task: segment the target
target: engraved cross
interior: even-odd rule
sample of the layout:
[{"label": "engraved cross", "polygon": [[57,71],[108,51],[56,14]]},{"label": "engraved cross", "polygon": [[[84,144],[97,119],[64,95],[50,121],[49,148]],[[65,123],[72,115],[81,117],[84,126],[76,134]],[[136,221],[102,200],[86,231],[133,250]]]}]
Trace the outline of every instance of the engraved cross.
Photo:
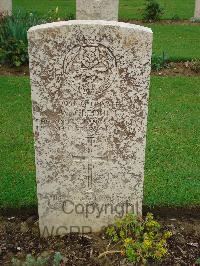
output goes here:
[{"label": "engraved cross", "polygon": [[93,174],[93,170],[94,166],[93,164],[94,160],[102,160],[109,161],[109,157],[107,156],[103,157],[99,156],[93,156],[93,151],[94,137],[92,136],[88,136],[87,139],[87,153],[86,155],[78,156],[73,156],[73,158],[77,161],[86,160],[87,162],[87,180],[88,188],[92,188]]}]

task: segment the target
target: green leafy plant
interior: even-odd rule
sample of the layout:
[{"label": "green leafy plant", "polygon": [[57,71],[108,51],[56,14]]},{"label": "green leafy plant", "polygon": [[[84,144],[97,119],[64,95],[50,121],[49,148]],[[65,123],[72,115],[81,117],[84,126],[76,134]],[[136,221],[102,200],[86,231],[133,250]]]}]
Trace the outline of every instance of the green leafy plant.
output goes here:
[{"label": "green leafy plant", "polygon": [[199,23],[200,22],[200,18],[197,18],[193,17],[189,20],[193,23]]},{"label": "green leafy plant", "polygon": [[30,27],[44,22],[44,20],[40,18],[34,13],[23,13],[19,11],[15,14],[11,16],[8,16],[1,20],[0,25],[0,64],[6,64],[12,66],[19,66],[28,62],[28,50],[27,31]]},{"label": "green leafy plant", "polygon": [[195,59],[191,61],[191,68],[194,72],[199,73],[200,73],[200,59]]},{"label": "green leafy plant", "polygon": [[119,253],[123,256],[125,256],[128,261],[134,263],[139,263],[146,264],[149,260],[158,261],[162,260],[165,255],[167,255],[167,239],[173,234],[169,231],[162,232],[161,225],[154,219],[152,214],[148,213],[144,219],[134,214],[128,214],[123,218],[117,221],[114,225],[107,228],[106,232],[107,236],[111,239],[111,243],[119,248],[116,250],[108,250],[103,253],[99,255],[99,258],[111,254]]},{"label": "green leafy plant", "polygon": [[200,257],[198,257],[195,263],[195,264],[200,265]]},{"label": "green leafy plant", "polygon": [[[6,65],[13,66],[17,67],[28,63],[28,47],[27,32],[30,27],[48,22],[56,21],[60,21],[60,16],[58,7],[54,10],[48,12],[46,16],[41,17],[35,12],[30,13],[19,11],[11,16],[2,17],[0,20],[0,63]],[[69,15],[67,19],[72,19],[74,15]]]},{"label": "green leafy plant", "polygon": [[160,20],[161,17],[164,13],[164,8],[160,6],[160,4],[155,0],[146,0],[146,4],[145,8],[143,12],[143,20],[146,21],[150,22],[152,21],[156,21]]},{"label": "green leafy plant", "polygon": [[60,266],[61,263],[63,258],[60,252],[56,252],[54,256],[54,264],[52,265],[56,266]]},{"label": "green leafy plant", "polygon": [[178,16],[180,15],[175,14],[172,16],[172,20],[177,21],[181,20],[182,19]]},{"label": "green leafy plant", "polygon": [[15,258],[12,259],[12,265],[15,266],[47,266],[48,264],[49,258],[43,258],[41,257],[35,258],[30,254],[29,253],[26,257],[26,260],[23,262],[22,262],[19,260]]},{"label": "green leafy plant", "polygon": [[[30,254],[29,253],[26,257],[26,260],[23,262],[15,258],[12,259],[12,265],[15,266],[48,266],[50,262],[50,257],[44,257],[46,258],[41,257],[35,258]],[[56,252],[54,255],[53,262],[53,266],[60,266],[63,258],[60,252]]]},{"label": "green leafy plant", "polygon": [[163,55],[158,55],[154,54],[152,55],[151,64],[152,70],[156,70],[157,71],[167,67],[168,58],[165,53],[164,51],[162,54]]},{"label": "green leafy plant", "polygon": [[18,66],[17,67],[28,62],[28,56],[27,45],[21,40],[17,40],[13,38],[9,38],[7,42],[6,41],[2,42],[4,41],[1,42],[0,55],[0,59],[1,63],[14,66]]}]

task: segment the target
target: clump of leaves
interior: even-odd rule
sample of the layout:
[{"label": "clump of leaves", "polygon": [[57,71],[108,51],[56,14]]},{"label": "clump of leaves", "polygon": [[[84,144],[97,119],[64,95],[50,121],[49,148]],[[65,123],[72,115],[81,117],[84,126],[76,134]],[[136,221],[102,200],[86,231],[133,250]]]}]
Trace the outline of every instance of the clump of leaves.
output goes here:
[{"label": "clump of leaves", "polygon": [[193,23],[199,23],[200,22],[200,18],[197,18],[193,17],[189,20]]},{"label": "clump of leaves", "polygon": [[[19,11],[15,13],[11,16],[0,17],[0,64],[2,64],[17,67],[28,63],[28,47],[27,32],[30,27],[48,22],[57,21],[61,20],[59,11],[58,6],[56,9],[48,12],[45,16],[41,17],[35,12],[30,13],[26,12]],[[73,15],[69,15],[67,19],[72,19]]]},{"label": "clump of leaves", "polygon": [[38,17],[36,13],[24,13],[20,11],[11,16],[7,16],[3,18],[0,22],[0,64],[6,64],[12,66],[19,66],[28,62],[28,50],[27,31],[30,27],[39,24],[43,23],[42,19]]},{"label": "clump of leaves", "polygon": [[[50,262],[50,257],[43,258],[43,257],[34,258],[31,254],[29,254],[26,256],[26,260],[23,262],[15,258],[12,259],[12,265],[15,266],[48,266]],[[59,251],[54,254],[53,262],[53,266],[60,266],[63,258]]]},{"label": "clump of leaves", "polygon": [[158,55],[154,54],[152,55],[151,64],[152,70],[156,70],[157,71],[167,67],[168,58],[165,53],[164,51],[162,54],[163,55]]},{"label": "clump of leaves", "polygon": [[181,20],[180,16],[176,14],[175,13],[172,17],[172,20],[177,21]]},{"label": "clump of leaves", "polygon": [[161,17],[164,13],[164,8],[161,6],[160,5],[156,0],[146,0],[146,4],[145,8],[143,12],[143,20],[149,22],[153,21],[157,21],[161,19]]},{"label": "clump of leaves", "polygon": [[195,264],[200,265],[200,257],[198,257],[195,263]]},{"label": "clump of leaves", "polygon": [[30,254],[29,253],[26,257],[26,260],[23,262],[22,262],[19,260],[15,258],[12,259],[12,265],[15,266],[47,266],[48,264],[49,258],[43,258],[41,257],[35,258]]},{"label": "clump of leaves", "polygon": [[56,252],[54,256],[53,266],[60,266],[60,265],[62,261],[63,257],[60,252]]},{"label": "clump of leaves", "polygon": [[199,73],[200,73],[200,59],[195,59],[191,61],[191,68],[194,72]]},{"label": "clump of leaves", "polygon": [[107,228],[106,233],[109,238],[110,238],[113,245],[119,248],[116,250],[109,250],[99,255],[99,258],[110,254],[119,253],[123,256],[125,256],[129,262],[146,264],[149,260],[158,261],[162,260],[167,253],[167,239],[173,234],[169,231],[162,232],[161,225],[154,219],[152,214],[148,213],[144,219],[134,214],[128,214],[123,218],[117,221],[114,225]]},{"label": "clump of leaves", "polygon": [[22,40],[18,40],[13,38],[11,38],[6,41],[2,41],[1,44],[0,53],[0,57],[1,63],[8,65],[14,66],[18,66],[17,67],[28,62],[28,50],[27,46]]}]

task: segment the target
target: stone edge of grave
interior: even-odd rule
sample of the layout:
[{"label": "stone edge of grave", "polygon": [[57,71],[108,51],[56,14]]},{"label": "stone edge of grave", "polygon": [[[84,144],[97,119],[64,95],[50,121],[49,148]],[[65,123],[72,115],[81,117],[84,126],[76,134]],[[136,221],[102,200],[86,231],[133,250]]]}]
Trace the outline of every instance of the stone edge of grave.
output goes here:
[{"label": "stone edge of grave", "polygon": [[[172,206],[151,206],[143,205],[143,215],[145,215],[149,212],[153,213],[155,217],[166,218],[182,218],[191,219],[189,218],[196,219],[200,220],[200,206],[190,206],[192,207],[186,206],[176,206],[178,207]],[[35,216],[38,217],[38,207],[35,205],[33,205],[29,207],[13,208],[0,208],[0,218],[3,217],[16,217],[27,218],[31,216]]]},{"label": "stone edge of grave", "polygon": [[134,24],[127,23],[123,22],[112,21],[98,20],[71,20],[69,21],[64,21],[48,23],[35,26],[31,27],[28,31],[28,34],[37,31],[41,31],[54,28],[59,28],[67,26],[80,25],[90,25],[107,26],[131,29],[135,29],[134,30],[143,32],[153,34],[151,28],[146,27]]}]

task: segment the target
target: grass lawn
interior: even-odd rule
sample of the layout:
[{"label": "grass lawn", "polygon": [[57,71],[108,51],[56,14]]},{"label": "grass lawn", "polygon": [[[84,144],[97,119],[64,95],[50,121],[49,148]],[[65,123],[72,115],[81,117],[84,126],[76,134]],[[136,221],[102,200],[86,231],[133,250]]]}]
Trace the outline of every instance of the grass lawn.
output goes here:
[{"label": "grass lawn", "polygon": [[200,205],[200,127],[199,119],[200,113],[200,77],[193,78],[183,77],[153,77],[151,83],[148,125],[148,131],[146,159],[145,186],[145,204],[150,205]]},{"label": "grass lawn", "polygon": [[173,61],[187,60],[196,59],[200,59],[200,25],[154,25],[156,24],[148,26],[153,29],[154,35],[154,39],[153,48],[154,54],[161,55],[163,51],[167,54],[169,59]]},{"label": "grass lawn", "polygon": [[[46,10],[54,9],[58,6],[60,8],[62,16],[70,13],[75,14],[75,0],[36,0],[32,1],[24,0],[13,0],[14,9],[23,8],[30,11],[36,10],[42,13],[48,12]],[[192,17],[194,13],[194,6],[195,0],[157,0],[165,9],[165,13],[163,17],[165,19],[171,19],[175,14],[182,19],[187,19]],[[120,6],[119,17],[122,19],[141,19],[141,10],[144,8],[145,0],[120,0]]]},{"label": "grass lawn", "polygon": [[[164,77],[153,77],[151,87],[148,132],[145,181],[145,199],[144,203],[149,206],[152,205],[173,206],[200,205],[200,179],[199,172],[200,158],[199,154],[200,150],[200,125],[199,121],[200,109],[199,97],[200,78],[188,78],[180,77],[176,78]],[[1,156],[0,163],[0,208],[15,207],[13,208],[29,207],[37,204],[36,195],[34,155],[32,129],[31,106],[29,79],[18,77],[0,77],[0,152]]]},{"label": "grass lawn", "polygon": [[[154,33],[154,39],[153,50],[155,54],[160,55],[165,52],[169,60],[174,61],[197,59],[200,59],[200,51],[199,47],[200,39],[200,25],[167,25],[151,24],[146,26],[151,27]],[[36,9],[41,13],[48,12],[46,10],[55,9],[57,5],[61,7],[61,12],[73,13],[75,14],[75,0],[61,0],[57,1],[49,0],[45,0],[41,1],[37,0],[33,1],[21,0],[14,0],[14,9],[20,8],[32,11]],[[186,1],[178,0],[159,0],[163,3],[168,7],[166,8],[170,13],[165,14],[169,18],[171,18],[173,14],[177,14],[183,18],[191,17],[194,9],[194,0],[184,0]],[[121,0],[120,9],[120,16],[125,19],[136,18],[140,18],[137,16],[141,13],[136,10],[141,9],[142,3],[145,1],[139,0]]]}]

